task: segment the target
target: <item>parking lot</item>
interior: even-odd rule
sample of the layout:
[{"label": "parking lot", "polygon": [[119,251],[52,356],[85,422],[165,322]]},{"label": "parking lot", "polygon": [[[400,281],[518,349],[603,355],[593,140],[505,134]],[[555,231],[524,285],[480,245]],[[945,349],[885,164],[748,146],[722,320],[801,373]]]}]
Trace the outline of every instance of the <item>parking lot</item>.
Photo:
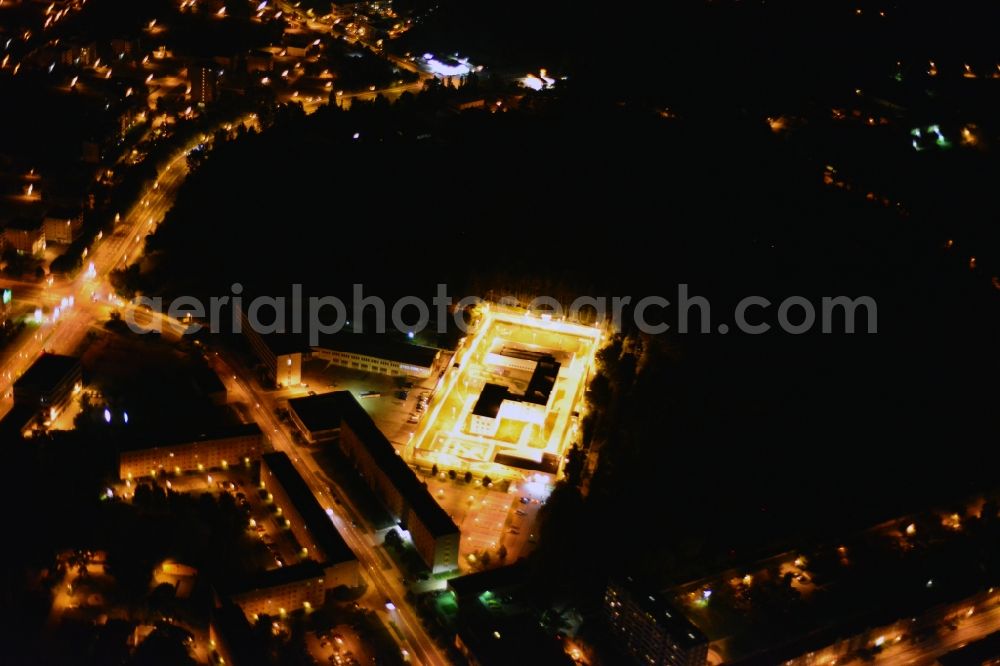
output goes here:
[{"label": "parking lot", "polygon": [[[251,470],[244,467],[232,467],[227,470],[213,470],[208,472],[186,473],[161,477],[157,482],[170,491],[195,494],[208,493],[215,495],[227,493],[232,496],[247,518],[247,530],[260,539],[272,555],[268,568],[272,569],[299,561],[299,547],[291,533],[282,523],[283,519],[266,492],[261,490],[251,477]],[[135,482],[123,481],[111,487],[112,493],[129,498],[134,490]]]},{"label": "parking lot", "polygon": [[391,376],[378,373],[361,371],[331,364],[317,358],[303,362],[302,375],[305,386],[287,390],[287,397],[299,397],[310,394],[344,390],[351,391],[372,417],[381,431],[397,446],[403,446],[408,443],[419,422],[410,417],[414,415],[420,416],[418,409],[418,401],[421,395],[431,396],[436,386],[439,374],[448,364],[450,356],[449,352],[442,352],[442,356],[429,378]]},{"label": "parking lot", "polygon": [[330,664],[334,666],[356,666],[363,663],[373,663],[372,658],[354,629],[347,625],[339,625],[326,632],[309,632],[305,635],[306,647],[309,653],[318,664]]}]

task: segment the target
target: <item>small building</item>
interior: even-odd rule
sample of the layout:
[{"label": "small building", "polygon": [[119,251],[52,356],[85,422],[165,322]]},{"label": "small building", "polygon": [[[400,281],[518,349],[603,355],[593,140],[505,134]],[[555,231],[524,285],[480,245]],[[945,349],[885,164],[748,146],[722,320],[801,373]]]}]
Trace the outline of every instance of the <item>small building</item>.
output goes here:
[{"label": "small building", "polygon": [[617,639],[620,649],[639,663],[651,666],[705,666],[708,658],[708,639],[679,611],[660,596],[642,588],[629,576],[622,580],[609,582],[604,595],[604,615],[612,635]]},{"label": "small building", "polygon": [[15,405],[24,405],[33,409],[46,420],[51,420],[67,406],[74,392],[82,389],[82,371],[79,359],[75,357],[43,353],[21,377],[16,380],[13,387],[14,401]]},{"label": "small building", "polygon": [[4,238],[5,246],[13,249],[19,253],[35,256],[43,253],[46,247],[45,237],[40,220],[16,219],[9,223],[4,232]]},{"label": "small building", "polygon": [[75,208],[56,207],[50,210],[44,217],[42,227],[46,243],[70,244],[78,238],[83,228],[83,214],[81,209]]}]

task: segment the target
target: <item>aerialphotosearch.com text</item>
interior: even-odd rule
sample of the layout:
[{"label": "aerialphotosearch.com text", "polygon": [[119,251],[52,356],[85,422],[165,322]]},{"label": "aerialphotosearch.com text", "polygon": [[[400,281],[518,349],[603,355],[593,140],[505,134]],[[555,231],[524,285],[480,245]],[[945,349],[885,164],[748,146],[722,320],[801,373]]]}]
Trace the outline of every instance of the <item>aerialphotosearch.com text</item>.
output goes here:
[{"label": "aerialphotosearch.com text", "polygon": [[[469,325],[463,311],[486,301],[478,296],[451,297],[445,284],[437,284],[436,295],[428,301],[413,295],[391,300],[375,295],[366,295],[362,284],[354,284],[350,302],[335,296],[304,296],[302,285],[292,284],[289,296],[244,296],[241,283],[233,283],[230,294],[210,297],[207,302],[192,296],[180,296],[165,303],[162,297],[137,296],[123,315],[128,326],[137,333],[161,332],[165,325],[184,335],[204,330],[241,332],[247,326],[259,334],[307,334],[310,345],[317,345],[321,337],[345,331],[360,333],[406,332],[412,337],[429,328],[441,332],[453,325],[465,333]],[[490,300],[498,306],[522,309],[546,319],[560,319],[657,335],[669,332],[760,335],[771,332],[799,335],[809,333],[877,333],[877,303],[869,296],[827,296],[812,299],[801,296],[790,296],[777,300],[751,295],[738,301],[724,321],[716,321],[709,298],[691,294],[687,284],[680,284],[672,298],[659,295],[633,296],[579,296],[568,304],[551,296],[539,296],[526,303],[511,296]],[[137,316],[142,311],[155,313],[166,317]]]}]

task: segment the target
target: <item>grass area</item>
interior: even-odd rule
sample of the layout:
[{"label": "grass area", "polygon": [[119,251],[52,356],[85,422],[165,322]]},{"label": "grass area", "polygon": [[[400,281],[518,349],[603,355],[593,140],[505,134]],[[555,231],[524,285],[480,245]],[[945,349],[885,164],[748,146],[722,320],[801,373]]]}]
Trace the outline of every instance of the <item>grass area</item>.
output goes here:
[{"label": "grass area", "polygon": [[352,464],[341,452],[335,444],[328,444],[310,454],[321,468],[344,492],[350,496],[352,504],[362,513],[362,518],[377,530],[393,526],[395,522],[389,513],[355,470]]}]

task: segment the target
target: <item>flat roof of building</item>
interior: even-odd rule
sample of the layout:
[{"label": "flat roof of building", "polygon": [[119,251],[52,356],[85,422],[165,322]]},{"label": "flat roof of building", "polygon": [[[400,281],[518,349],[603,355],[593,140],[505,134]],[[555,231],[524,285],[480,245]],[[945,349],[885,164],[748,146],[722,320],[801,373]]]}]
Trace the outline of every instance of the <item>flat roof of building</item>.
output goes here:
[{"label": "flat roof of building", "polygon": [[550,353],[539,351],[533,351],[515,347],[503,346],[499,353],[500,355],[525,360],[538,361],[545,357],[551,357]]},{"label": "flat roof of building", "polygon": [[246,436],[259,436],[263,434],[257,423],[243,423],[233,425],[223,425],[210,428],[205,428],[197,432],[180,434],[176,433],[168,435],[165,440],[157,440],[155,443],[149,440],[139,442],[122,450],[128,452],[141,450],[154,449],[191,444],[222,439]]},{"label": "flat roof of building", "polygon": [[76,218],[82,214],[82,209],[78,206],[55,205],[47,211],[45,217],[48,218],[63,220]]},{"label": "flat roof of building", "polygon": [[625,578],[612,581],[612,585],[625,591],[639,607],[646,611],[656,624],[660,626],[672,639],[684,647],[688,648],[709,643],[708,639],[686,616],[660,595],[644,588],[631,577],[627,575]]},{"label": "flat roof of building", "polygon": [[45,353],[36,360],[32,365],[14,384],[15,390],[22,389],[45,392],[53,390],[72,373],[78,370],[80,366],[79,358],[68,356]]},{"label": "flat roof of building", "polygon": [[323,566],[314,560],[305,560],[299,563],[257,573],[244,578],[234,583],[231,589],[227,590],[229,595],[238,595],[260,590],[264,590],[287,584],[308,580],[314,578],[322,578],[325,574]]},{"label": "flat roof of building", "polygon": [[538,359],[537,364],[527,387],[523,400],[530,403],[543,405],[547,404],[559,372],[560,364],[550,354]]},{"label": "flat roof of building", "polygon": [[342,417],[338,407],[340,400],[330,393],[316,395],[290,399],[288,401],[289,408],[310,432],[318,432],[339,429]]},{"label": "flat roof of building", "polygon": [[496,418],[503,401],[511,397],[510,393],[507,387],[502,385],[487,383],[483,388],[478,399],[473,408],[472,413],[478,416],[482,416],[490,418]]},{"label": "flat roof of building", "polygon": [[559,463],[559,458],[551,453],[543,453],[540,461],[536,461],[518,456],[505,453],[499,451],[494,457],[494,462],[510,467],[533,471],[541,472],[555,475],[558,471]]},{"label": "flat roof of building", "polygon": [[351,353],[389,360],[422,368],[430,368],[439,354],[439,349],[394,340],[379,336],[343,332],[321,337],[318,344],[314,348],[325,349],[342,353]]},{"label": "flat roof of building", "polygon": [[259,334],[259,337],[268,348],[275,356],[279,356],[297,353],[308,353],[310,349],[307,339],[303,336],[292,334],[282,334],[274,333],[272,334]]},{"label": "flat roof of building", "polygon": [[340,535],[329,516],[316,499],[304,480],[295,468],[288,456],[283,451],[263,454],[264,462],[277,479],[303,520],[307,529],[324,553],[327,563],[337,563],[355,560],[356,556]]},{"label": "flat roof of building", "polygon": [[460,532],[458,528],[445,510],[440,507],[403,459],[397,454],[395,448],[377,427],[369,415],[349,391],[338,391],[327,395],[337,396],[343,421],[347,423],[351,429],[364,443],[376,463],[391,481],[429,532],[436,537]]}]

